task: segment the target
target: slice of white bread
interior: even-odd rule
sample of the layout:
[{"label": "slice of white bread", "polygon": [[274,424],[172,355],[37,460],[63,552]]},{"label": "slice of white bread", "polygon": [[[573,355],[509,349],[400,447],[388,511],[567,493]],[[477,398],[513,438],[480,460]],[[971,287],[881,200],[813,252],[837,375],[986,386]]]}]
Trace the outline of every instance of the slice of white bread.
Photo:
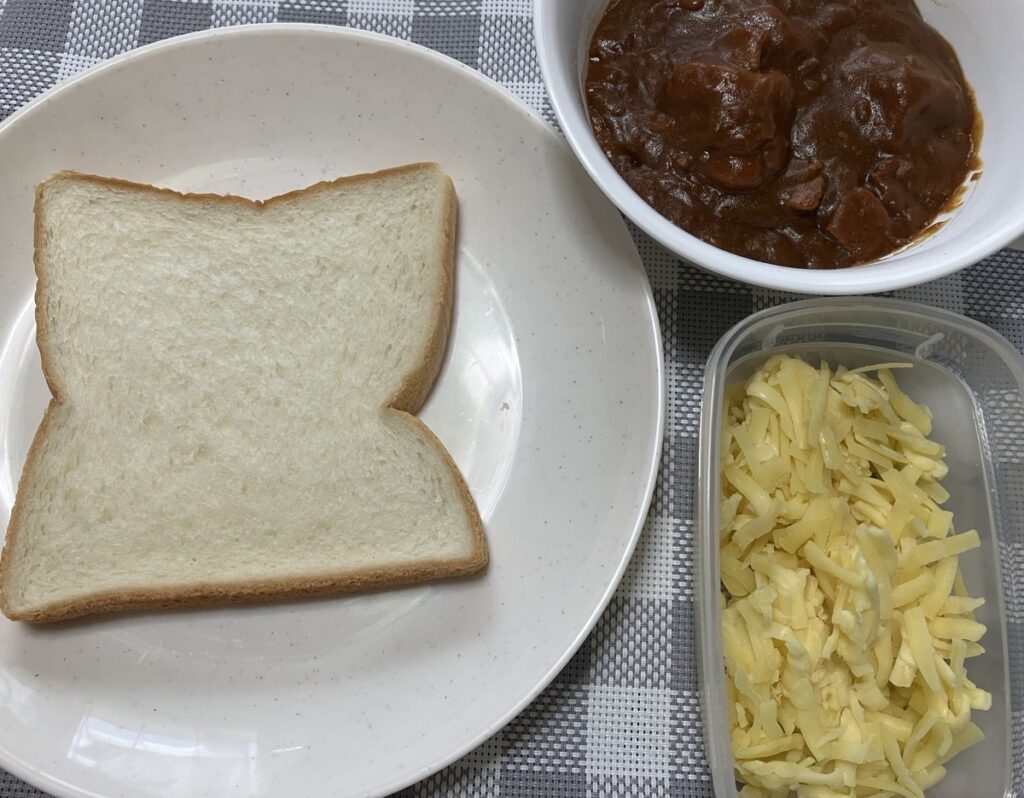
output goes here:
[{"label": "slice of white bread", "polygon": [[138,607],[211,604],[307,596],[393,586],[478,572],[488,561],[481,521],[462,477],[437,438],[415,417],[439,372],[450,324],[456,200],[450,179],[434,164],[417,164],[323,183],[261,203],[227,196],[191,195],[93,176],[61,172],[39,186],[36,201],[37,339],[52,400],[33,443],[22,475],[0,565],[1,609],[12,619],[43,621]]}]

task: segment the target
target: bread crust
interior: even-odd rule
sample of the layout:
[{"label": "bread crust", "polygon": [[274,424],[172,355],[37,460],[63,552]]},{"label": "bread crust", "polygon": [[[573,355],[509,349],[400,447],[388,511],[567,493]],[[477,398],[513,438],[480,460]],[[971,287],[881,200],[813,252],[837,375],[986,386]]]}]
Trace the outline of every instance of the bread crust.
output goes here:
[{"label": "bread crust", "polygon": [[[310,598],[399,587],[428,581],[474,575],[486,567],[489,557],[481,517],[463,477],[447,450],[434,434],[415,414],[421,409],[438,376],[446,351],[452,313],[457,200],[452,182],[436,163],[415,163],[368,173],[341,177],[261,200],[216,193],[192,194],[126,180],[67,171],[59,172],[37,185],[34,204],[34,267],[36,275],[35,313],[42,370],[52,397],[31,443],[20,480],[0,560],[0,609],[9,619],[44,624],[83,616],[150,608],[196,607]],[[442,270],[430,334],[425,338],[418,365],[401,377],[398,390],[382,407],[390,419],[413,428],[437,452],[455,482],[472,537],[470,555],[457,559],[424,561],[407,565],[326,572],[318,575],[257,580],[186,583],[176,586],[101,591],[75,599],[60,601],[32,610],[18,610],[9,604],[10,566],[20,536],[23,493],[33,473],[53,419],[65,401],[54,364],[49,333],[41,301],[48,277],[43,257],[42,199],[47,185],[62,179],[84,180],[110,186],[173,196],[188,201],[238,203],[257,210],[344,184],[350,184],[424,169],[433,169],[446,181],[442,236],[437,258]]]}]

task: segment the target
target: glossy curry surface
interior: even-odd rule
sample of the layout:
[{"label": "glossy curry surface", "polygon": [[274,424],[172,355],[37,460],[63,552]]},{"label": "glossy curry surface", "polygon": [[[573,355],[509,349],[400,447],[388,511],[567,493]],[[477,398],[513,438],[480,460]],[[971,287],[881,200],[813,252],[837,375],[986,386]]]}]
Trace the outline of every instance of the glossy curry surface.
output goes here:
[{"label": "glossy curry surface", "polygon": [[811,268],[837,268],[865,262],[894,251],[921,233],[953,198],[973,163],[977,111],[954,50],[922,17],[911,0],[612,0],[593,37],[586,83],[587,104],[596,138],[615,167],[639,195],[675,224],[722,249],[765,262]]}]

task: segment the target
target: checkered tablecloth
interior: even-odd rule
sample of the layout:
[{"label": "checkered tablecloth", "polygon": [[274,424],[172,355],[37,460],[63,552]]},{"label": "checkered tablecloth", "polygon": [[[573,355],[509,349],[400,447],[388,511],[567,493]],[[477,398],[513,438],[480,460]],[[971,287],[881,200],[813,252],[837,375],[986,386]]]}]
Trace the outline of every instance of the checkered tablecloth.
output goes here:
[{"label": "checkered tablecloth", "polygon": [[[458,763],[402,793],[406,796],[587,796],[712,796],[703,748],[697,687],[691,563],[693,552],[693,495],[697,479],[696,449],[703,367],[712,345],[729,327],[757,309],[796,298],[719,279],[678,261],[638,231],[633,233],[652,280],[664,336],[668,397],[667,435],[660,480],[647,526],[625,580],[592,634],[556,681],[508,727]],[[23,0],[0,0],[0,120],[56,83],[108,57],[156,40],[209,27],[272,21],[318,22],[363,28],[413,40],[453,56],[505,85],[552,122],[534,52],[530,0]],[[992,326],[1024,350],[1024,253],[1006,250],[970,270],[897,295],[964,313]],[[1013,685],[1014,707],[1024,707],[1024,604],[1010,600],[1010,647],[1017,664]],[[1003,543],[1005,582],[1009,588],[1024,583],[1024,547],[1019,536]],[[1014,715],[1015,780],[1011,798],[1024,797],[1024,716]],[[0,798],[45,795],[0,770]]]}]

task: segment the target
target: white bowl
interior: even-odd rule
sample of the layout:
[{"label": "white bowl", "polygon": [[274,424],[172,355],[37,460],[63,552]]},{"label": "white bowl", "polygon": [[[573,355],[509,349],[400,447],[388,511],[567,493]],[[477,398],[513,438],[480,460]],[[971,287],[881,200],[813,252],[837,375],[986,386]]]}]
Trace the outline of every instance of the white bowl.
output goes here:
[{"label": "white bowl", "polygon": [[571,147],[596,183],[621,211],[646,232],[682,258],[721,275],[763,287],[817,294],[858,294],[892,290],[927,282],[975,263],[1024,234],[1024,158],[1020,144],[1024,123],[1024,48],[1019,37],[1024,28],[1024,3],[1017,0],[917,0],[923,16],[952,43],[975,94],[985,124],[981,147],[982,175],[969,185],[965,199],[936,233],[874,263],[838,270],[808,270],[766,264],[723,251],[683,231],[652,208],[629,187],[606,158],[590,129],[582,87],[591,36],[608,0],[535,0],[535,31],[540,64],[554,110]]}]

